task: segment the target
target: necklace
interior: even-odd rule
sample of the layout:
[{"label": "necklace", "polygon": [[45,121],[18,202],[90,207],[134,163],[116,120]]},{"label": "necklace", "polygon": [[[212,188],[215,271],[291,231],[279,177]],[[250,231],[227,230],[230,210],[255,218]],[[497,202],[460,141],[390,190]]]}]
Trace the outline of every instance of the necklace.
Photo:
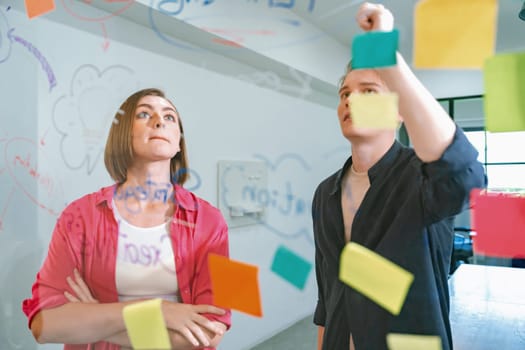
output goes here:
[{"label": "necklace", "polygon": [[351,172],[356,175],[358,176],[362,176],[367,175],[368,172],[367,171],[361,172],[359,172],[355,169],[353,163],[351,166]]}]

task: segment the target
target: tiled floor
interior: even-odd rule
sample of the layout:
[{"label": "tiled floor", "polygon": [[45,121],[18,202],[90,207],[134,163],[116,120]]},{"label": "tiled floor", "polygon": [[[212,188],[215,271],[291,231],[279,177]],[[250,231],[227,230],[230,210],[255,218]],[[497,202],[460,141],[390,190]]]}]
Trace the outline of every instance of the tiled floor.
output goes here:
[{"label": "tiled floor", "polygon": [[311,315],[293,325],[280,333],[251,349],[252,350],[311,350],[315,350],[317,345],[317,327],[313,323],[313,315]]}]

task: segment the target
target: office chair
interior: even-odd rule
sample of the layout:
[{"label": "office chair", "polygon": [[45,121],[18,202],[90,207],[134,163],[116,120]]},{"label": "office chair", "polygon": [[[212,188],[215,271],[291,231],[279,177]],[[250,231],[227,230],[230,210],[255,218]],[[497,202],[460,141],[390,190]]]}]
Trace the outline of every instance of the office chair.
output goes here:
[{"label": "office chair", "polygon": [[463,263],[470,263],[470,259],[473,258],[472,240],[470,237],[471,229],[464,227],[454,227],[454,238],[453,249],[450,267],[449,275],[452,275],[459,266]]}]

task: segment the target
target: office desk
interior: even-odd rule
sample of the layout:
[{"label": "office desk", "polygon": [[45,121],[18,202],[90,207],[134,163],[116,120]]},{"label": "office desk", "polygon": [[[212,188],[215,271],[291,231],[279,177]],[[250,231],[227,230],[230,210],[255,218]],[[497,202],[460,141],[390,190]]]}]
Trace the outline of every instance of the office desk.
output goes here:
[{"label": "office desk", "polygon": [[477,265],[463,264],[455,272],[449,280],[451,300],[451,311],[450,315],[453,341],[455,350],[525,350],[525,269]]}]

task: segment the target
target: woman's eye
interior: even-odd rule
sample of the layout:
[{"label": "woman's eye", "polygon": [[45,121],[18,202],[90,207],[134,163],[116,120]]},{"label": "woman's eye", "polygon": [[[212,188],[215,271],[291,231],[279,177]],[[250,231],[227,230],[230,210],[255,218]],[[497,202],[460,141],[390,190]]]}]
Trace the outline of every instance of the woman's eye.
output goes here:
[{"label": "woman's eye", "polygon": [[149,114],[146,112],[141,112],[137,114],[137,117],[142,119],[145,118],[149,118]]},{"label": "woman's eye", "polygon": [[362,93],[367,94],[371,94],[378,93],[373,89],[367,89]]},{"label": "woman's eye", "polygon": [[174,122],[176,121],[176,117],[172,115],[166,115],[165,118],[167,120]]},{"label": "woman's eye", "polygon": [[345,99],[349,97],[350,95],[350,93],[349,92],[345,92],[341,94],[341,99]]}]

